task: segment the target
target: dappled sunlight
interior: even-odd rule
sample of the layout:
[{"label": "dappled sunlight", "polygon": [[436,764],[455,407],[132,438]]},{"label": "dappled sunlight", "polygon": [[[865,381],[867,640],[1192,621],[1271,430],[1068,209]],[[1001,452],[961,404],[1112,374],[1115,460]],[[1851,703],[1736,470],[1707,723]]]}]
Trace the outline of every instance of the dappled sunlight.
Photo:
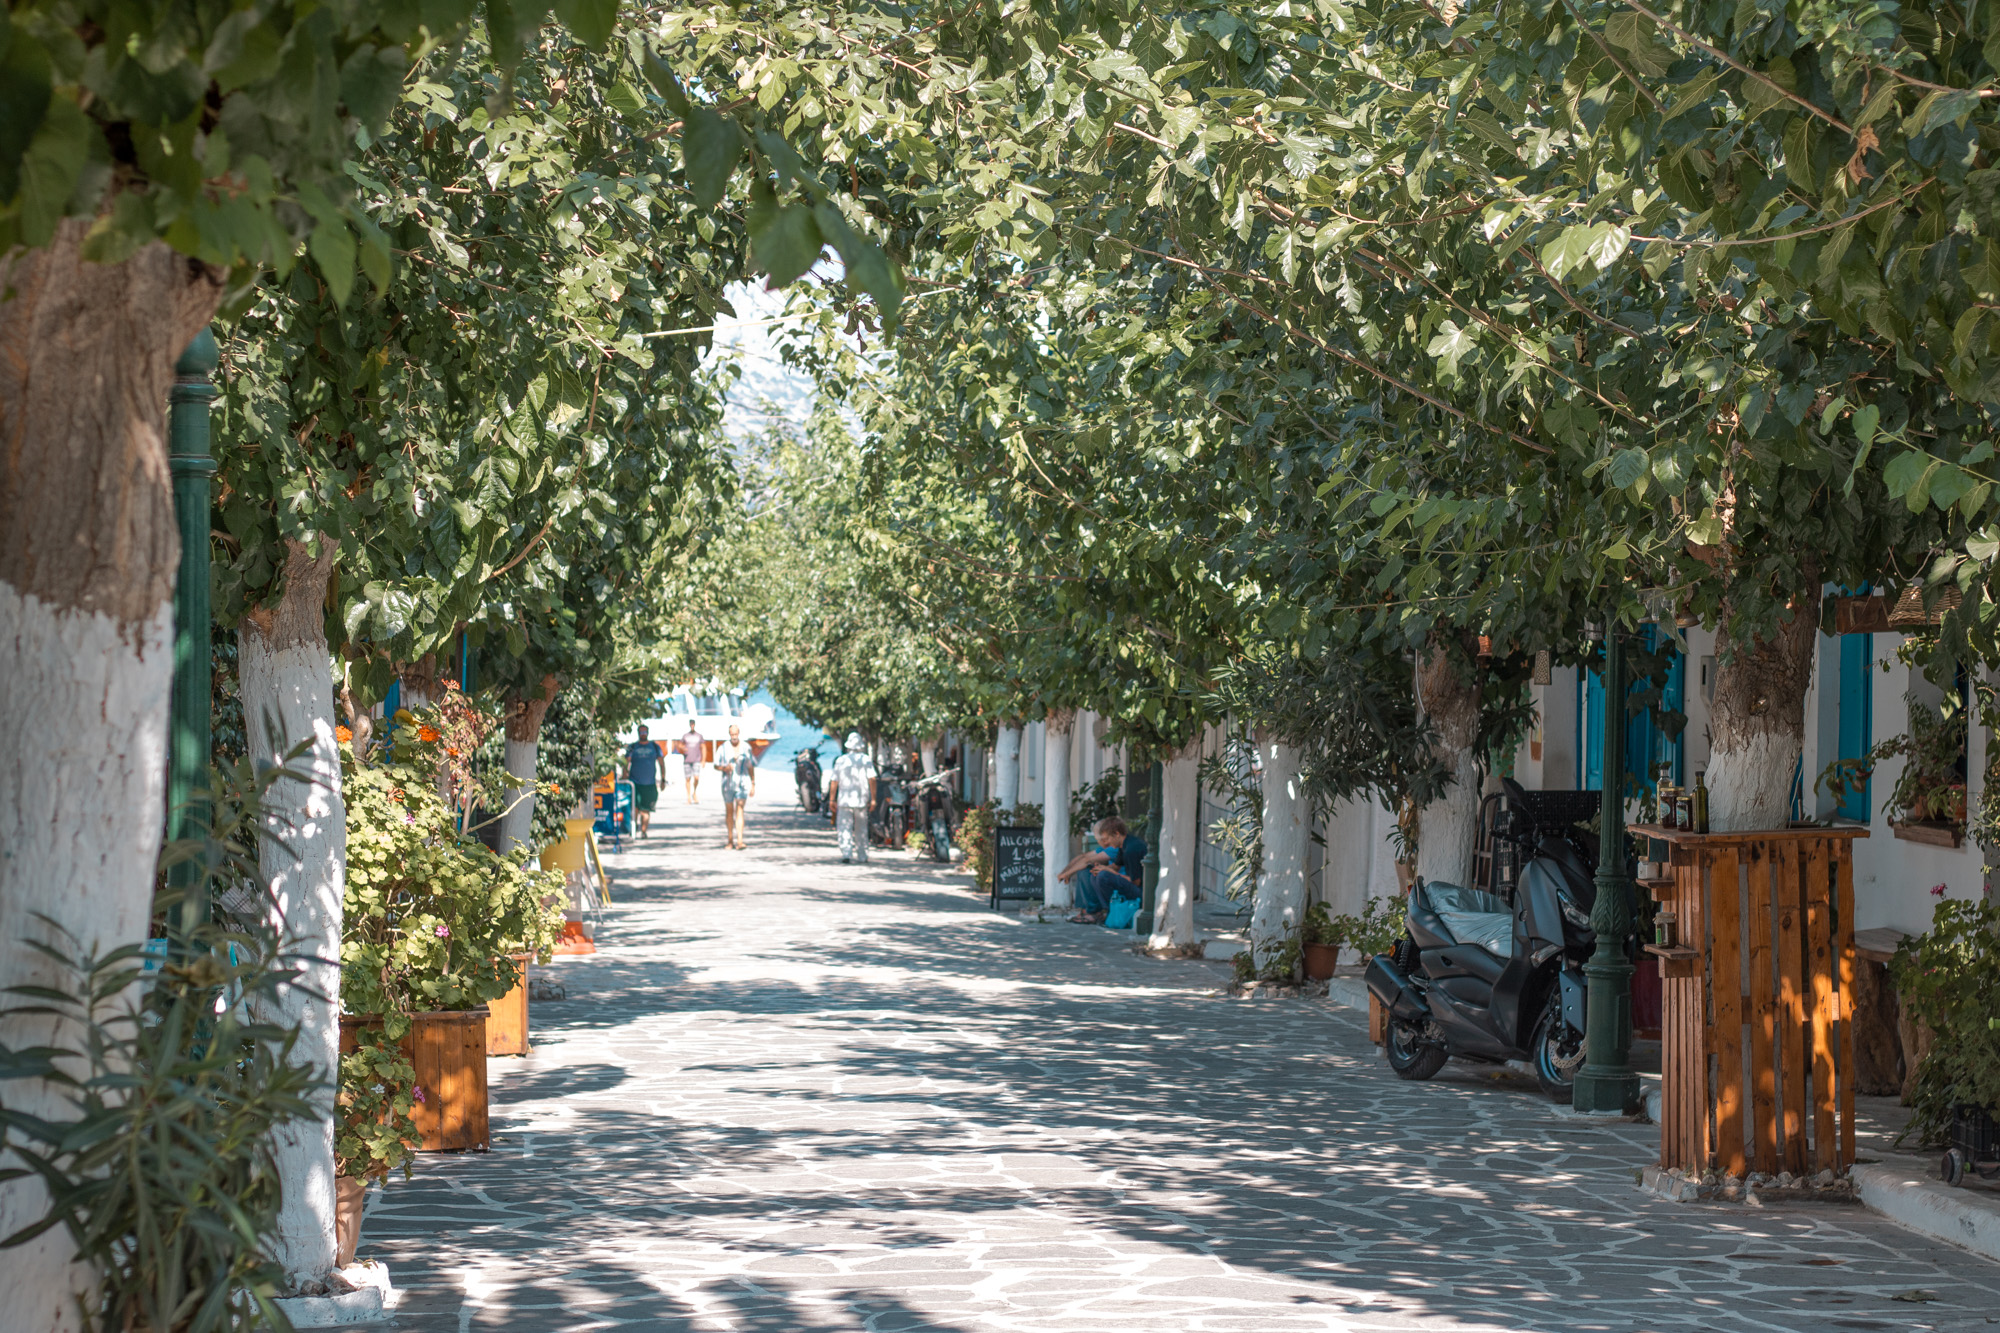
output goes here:
[{"label": "dappled sunlight", "polygon": [[1568,1115],[1511,1074],[1457,1065],[1424,1086],[1398,1081],[1365,1040],[1365,1016],[1318,1002],[1230,1000],[1218,965],[1144,958],[1113,932],[992,914],[960,877],[911,882],[896,857],[840,867],[822,823],[752,807],[752,853],[709,852],[703,811],[670,813],[649,845],[611,857],[614,900],[593,955],[550,965],[570,998],[536,1006],[533,1056],[493,1063],[494,1152],[429,1158],[374,1200],[362,1252],[387,1259],[407,1292],[406,1329],[952,1330],[1330,1330],[1817,1329],[1846,1307],[1881,1315],[1896,1290],[1949,1287],[1951,1309],[2000,1308],[2000,1284],[1989,1265],[1927,1248],[1851,1209],[1680,1209],[1635,1191],[1631,1174],[1652,1152],[1652,1127]]}]

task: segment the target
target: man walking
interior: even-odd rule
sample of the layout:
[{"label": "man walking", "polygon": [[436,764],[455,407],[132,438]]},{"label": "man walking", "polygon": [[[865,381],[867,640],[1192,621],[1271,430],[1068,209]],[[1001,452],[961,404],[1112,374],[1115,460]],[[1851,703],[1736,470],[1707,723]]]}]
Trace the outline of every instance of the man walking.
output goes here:
[{"label": "man walking", "polygon": [[682,759],[687,803],[698,804],[698,786],[703,760],[703,736],[690,716],[688,730],[676,745]]},{"label": "man walking", "polygon": [[664,750],[658,743],[650,740],[647,726],[642,725],[637,728],[637,740],[626,749],[628,780],[633,782],[638,836],[642,838],[649,836],[650,817],[657,805],[659,772],[664,763]]},{"label": "man walking", "polygon": [[842,863],[867,862],[869,845],[868,820],[876,794],[877,773],[860,732],[851,732],[845,743],[844,752],[833,766],[829,798],[835,809],[838,843]]}]

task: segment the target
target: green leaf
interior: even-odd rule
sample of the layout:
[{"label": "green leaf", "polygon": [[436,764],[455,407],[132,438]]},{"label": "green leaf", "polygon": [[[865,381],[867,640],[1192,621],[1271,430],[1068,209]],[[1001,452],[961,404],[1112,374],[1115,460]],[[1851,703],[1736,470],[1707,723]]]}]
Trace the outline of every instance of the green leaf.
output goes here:
[{"label": "green leaf", "polygon": [[823,237],[810,208],[803,204],[765,210],[760,218],[753,218],[750,230],[753,257],[757,266],[768,275],[770,286],[778,288],[788,285],[808,270],[818,260],[823,244]]},{"label": "green leaf", "polygon": [[[18,240],[31,246],[47,243],[65,212],[90,156],[95,128],[75,102],[66,97],[53,97],[31,146],[21,162],[19,190],[20,223]],[[122,214],[120,219],[144,219],[144,235],[134,235],[134,245],[153,238],[149,212],[143,210]]]},{"label": "green leaf", "polygon": [[309,237],[308,248],[326,283],[335,305],[344,305],[352,288],[357,257],[355,240],[345,220],[336,218],[317,224]]},{"label": "green leaf", "polygon": [[642,112],[647,104],[640,91],[627,81],[619,80],[606,94],[606,103],[616,110],[626,114],[636,114]]},{"label": "green leaf", "polygon": [[1460,360],[1476,348],[1476,338],[1472,332],[1459,328],[1453,321],[1447,320],[1440,326],[1441,330],[1431,341],[1427,349],[1430,356],[1441,358],[1443,374],[1456,377]]},{"label": "green leaf", "polygon": [[671,68],[657,55],[649,51],[644,57],[643,68],[648,80],[660,94],[674,115],[686,117],[692,109],[692,103]]},{"label": "green leaf", "polygon": [[23,160],[42,123],[52,96],[50,64],[41,44],[0,16],[0,41],[11,35],[0,58],[0,202],[11,201],[19,190]]},{"label": "green leaf", "polygon": [[1623,490],[1633,486],[1650,474],[1650,459],[1642,448],[1624,448],[1614,452],[1611,456],[1607,474],[1613,487]]},{"label": "green leaf", "polygon": [[722,199],[730,179],[746,148],[742,131],[735,121],[705,107],[696,107],[687,114],[683,137],[684,160],[690,187],[699,206],[710,209]]},{"label": "green leaf", "polygon": [[555,0],[554,11],[558,20],[585,46],[594,49],[602,47],[609,39],[615,28],[618,10],[618,0]]}]

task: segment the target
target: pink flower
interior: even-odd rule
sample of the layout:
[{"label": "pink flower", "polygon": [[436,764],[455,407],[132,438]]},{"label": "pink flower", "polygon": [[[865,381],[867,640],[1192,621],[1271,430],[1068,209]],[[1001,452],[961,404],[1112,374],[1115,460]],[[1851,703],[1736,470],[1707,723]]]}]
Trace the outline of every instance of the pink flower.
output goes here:
[{"label": "pink flower", "polygon": [[1946,895],[1947,889],[1947,885],[1942,883],[1933,886],[1929,891],[1930,895],[1942,898]]},{"label": "pink flower", "polygon": [[423,1089],[419,1086],[414,1086],[412,1092],[413,1099],[416,1103],[421,1104],[425,1101]]},{"label": "pink flower", "polygon": [[448,938],[450,934],[450,930],[448,926],[441,924],[435,928],[435,933],[436,937],[441,939]]}]

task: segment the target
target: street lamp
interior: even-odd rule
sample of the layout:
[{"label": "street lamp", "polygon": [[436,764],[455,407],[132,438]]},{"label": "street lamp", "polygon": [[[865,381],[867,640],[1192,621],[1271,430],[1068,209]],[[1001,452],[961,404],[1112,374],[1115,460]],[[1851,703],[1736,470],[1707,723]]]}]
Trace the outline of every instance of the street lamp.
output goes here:
[{"label": "street lamp", "polygon": [[[210,404],[216,393],[210,379],[219,362],[218,346],[206,327],[185,348],[175,366],[175,382],[170,394],[169,457],[181,549],[174,603],[175,650],[170,719],[168,793],[168,838],[178,841],[198,836],[208,816],[206,802],[197,802],[196,794],[205,790],[211,755],[210,479],[217,469],[211,454]],[[202,865],[190,859],[173,866],[169,882],[183,893],[175,915],[183,933],[207,918],[206,900],[198,891],[202,876]]]},{"label": "street lamp", "polygon": [[1578,1111],[1627,1115],[1637,1109],[1640,1098],[1639,1078],[1630,1063],[1632,966],[1624,950],[1632,922],[1631,883],[1625,872],[1625,837],[1622,813],[1624,767],[1624,648],[1614,617],[1607,616],[1603,629],[1604,657],[1601,735],[1602,770],[1599,861],[1591,923],[1595,936],[1595,950],[1585,966],[1586,988],[1585,1064],[1575,1078],[1572,1105]]}]

